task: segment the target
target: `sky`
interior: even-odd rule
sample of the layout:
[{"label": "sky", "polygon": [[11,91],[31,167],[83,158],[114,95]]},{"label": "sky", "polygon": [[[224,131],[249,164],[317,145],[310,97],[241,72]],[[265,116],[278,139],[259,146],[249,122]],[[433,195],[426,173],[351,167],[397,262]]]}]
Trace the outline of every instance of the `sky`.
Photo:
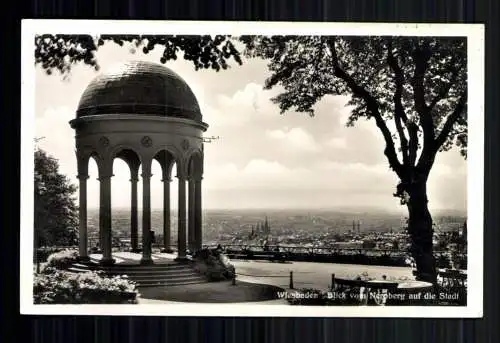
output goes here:
[{"label": "sky", "polygon": [[[165,65],[181,76],[190,86],[197,98],[203,115],[203,121],[210,124],[205,136],[220,136],[218,140],[205,144],[205,172],[203,180],[203,208],[209,209],[283,208],[324,209],[349,208],[378,208],[390,211],[403,211],[398,199],[392,196],[398,179],[390,169],[383,153],[384,142],[374,122],[362,120],[353,127],[344,126],[351,110],[345,106],[347,98],[340,96],[324,97],[315,107],[315,117],[291,111],[281,115],[277,106],[269,98],[279,93],[279,89],[264,90],[263,85],[268,73],[265,60],[245,60],[242,66],[232,63],[232,68],[218,73],[212,70],[195,71],[192,63],[182,60],[168,61]],[[84,65],[74,66],[67,80],[56,72],[49,76],[38,66],[36,72],[36,137],[44,137],[37,145],[59,160],[61,172],[65,174],[77,185],[76,160],[74,150],[74,132],[68,122],[73,119],[81,95],[90,81],[100,73],[114,64],[128,60],[143,60],[159,63],[162,51],[158,48],[146,55],[141,52],[131,53],[130,47],[120,47],[113,43],[107,43],[97,52],[97,60],[101,67],[99,73]],[[429,206],[431,210],[466,210],[467,164],[456,149],[447,152],[439,153],[428,182]],[[117,158],[114,163],[114,176],[112,180],[112,204],[114,208],[126,208],[130,206],[130,175],[126,164]],[[161,167],[155,162],[153,166],[151,197],[152,208],[160,209],[162,205]],[[97,208],[99,202],[96,164],[91,160],[89,168],[88,195],[88,208]],[[173,181],[171,191],[172,207],[177,207],[177,187]]]}]

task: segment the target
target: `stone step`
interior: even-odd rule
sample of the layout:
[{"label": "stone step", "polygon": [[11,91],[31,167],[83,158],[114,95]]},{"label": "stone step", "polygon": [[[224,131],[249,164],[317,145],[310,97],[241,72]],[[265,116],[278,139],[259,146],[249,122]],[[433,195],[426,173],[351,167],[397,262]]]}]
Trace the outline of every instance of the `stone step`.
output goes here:
[{"label": "stone step", "polygon": [[192,281],[197,280],[201,281],[206,279],[205,278],[197,275],[192,275],[194,276],[176,277],[166,277],[146,278],[140,278],[128,277],[132,280],[138,283],[149,282],[161,281],[170,282],[174,283],[178,281]]},{"label": "stone step", "polygon": [[[122,271],[105,271],[106,274],[113,275],[126,275],[130,277],[147,278],[152,278],[166,276],[170,277],[193,276],[199,276],[200,274],[195,271],[191,269],[184,269],[180,270],[175,270],[155,271],[155,272],[140,270],[130,271],[126,273]],[[90,271],[89,269],[75,266],[67,269],[72,272],[77,272],[81,273]]]},{"label": "stone step", "polygon": [[[131,278],[144,279],[161,278],[165,277],[166,278],[170,278],[191,277],[198,277],[201,275],[197,273],[192,271],[187,271],[184,273],[169,273],[147,274],[143,273],[141,274],[135,273],[124,274]],[[109,274],[112,275],[124,275],[122,274]]]},{"label": "stone step", "polygon": [[193,284],[207,283],[209,281],[201,281],[195,280],[193,281],[186,281],[174,283],[168,282],[158,282],[144,283],[138,284],[139,289],[139,293],[141,288],[151,287],[168,286],[177,286]]},{"label": "stone step", "polygon": [[176,280],[164,279],[142,280],[133,280],[137,285],[137,287],[151,287],[156,285],[169,286],[174,286],[190,284],[198,284],[207,283],[208,281],[204,279],[194,278],[190,279],[180,279]]},{"label": "stone step", "polygon": [[121,265],[105,266],[101,266],[97,264],[74,263],[73,266],[80,268],[94,269],[107,270],[114,270],[123,271],[125,270],[130,271],[139,270],[156,271],[169,270],[190,269],[194,268],[192,264],[160,264],[143,266],[137,265]]},{"label": "stone step", "polygon": [[121,270],[106,270],[105,272],[109,274],[116,274],[118,275],[123,274],[137,275],[152,274],[150,275],[178,274],[193,273],[197,274],[196,270],[190,269],[170,269],[172,270],[166,269],[168,270],[157,270],[153,271],[147,270],[129,270],[125,271]]},{"label": "stone step", "polygon": [[118,265],[109,267],[102,267],[98,265],[90,264],[76,263],[67,270],[76,273],[81,273],[96,270],[101,270],[105,273],[111,276],[118,275],[127,275],[129,279],[133,281],[140,287],[167,286],[202,283],[209,282],[206,278],[193,269],[192,264],[168,264],[149,266],[121,266],[117,268]]},{"label": "stone step", "polygon": [[86,267],[92,269],[109,270],[132,271],[137,269],[150,271],[165,270],[180,269],[191,268],[191,264],[163,264],[141,265],[122,265],[118,264],[111,266],[102,266],[98,264],[84,264],[78,263],[74,266],[82,267]]},{"label": "stone step", "polygon": [[155,270],[133,269],[126,270],[108,269],[97,269],[99,268],[93,269],[84,268],[78,267],[74,267],[81,269],[91,271],[101,271],[108,274],[120,275],[123,274],[154,274],[152,275],[161,274],[181,273],[190,272],[195,272],[196,274],[196,271],[190,268],[182,269],[171,269]]}]

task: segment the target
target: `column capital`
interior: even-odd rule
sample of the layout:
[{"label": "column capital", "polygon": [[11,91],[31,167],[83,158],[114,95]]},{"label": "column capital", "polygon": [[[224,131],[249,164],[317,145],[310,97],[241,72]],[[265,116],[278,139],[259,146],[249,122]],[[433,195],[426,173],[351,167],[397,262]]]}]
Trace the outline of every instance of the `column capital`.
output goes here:
[{"label": "column capital", "polygon": [[78,175],[77,176],[77,177],[80,181],[89,179],[89,175],[84,174],[80,174]]},{"label": "column capital", "polygon": [[138,182],[139,180],[140,179],[136,176],[132,177],[129,181],[134,182]]},{"label": "column capital", "polygon": [[179,181],[187,181],[189,178],[185,176],[180,175],[182,176],[177,175],[176,178],[178,178]]},{"label": "column capital", "polygon": [[164,178],[160,181],[165,182],[171,182],[172,180],[172,178],[168,177],[166,178]]},{"label": "column capital", "polygon": [[103,181],[107,179],[109,179],[114,176],[114,174],[110,174],[108,175],[101,175],[96,179],[99,181]]},{"label": "column capital", "polygon": [[144,179],[146,178],[148,179],[152,177],[154,175],[151,173],[143,173],[145,172],[141,173],[141,177]]}]

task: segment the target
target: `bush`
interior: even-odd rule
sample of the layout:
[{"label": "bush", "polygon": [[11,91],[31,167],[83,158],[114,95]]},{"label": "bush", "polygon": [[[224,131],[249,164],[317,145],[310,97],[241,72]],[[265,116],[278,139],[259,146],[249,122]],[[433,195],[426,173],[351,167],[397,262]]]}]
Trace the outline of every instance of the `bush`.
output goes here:
[{"label": "bush", "polygon": [[46,268],[52,268],[60,270],[63,270],[68,268],[75,263],[78,262],[78,258],[79,256],[78,251],[70,249],[66,249],[61,251],[54,253],[48,257],[47,262]]},{"label": "bush", "polygon": [[195,254],[195,261],[196,259],[195,269],[199,272],[205,275],[209,281],[218,281],[229,280],[233,278],[235,274],[235,268],[230,262],[229,258],[225,255],[216,250],[204,249]]},{"label": "bush", "polygon": [[51,246],[49,247],[43,247],[37,248],[34,257],[34,262],[46,262],[49,256],[53,254],[69,248],[74,249],[76,248],[74,247],[57,247]]},{"label": "bush", "polygon": [[230,263],[230,259],[225,255],[224,254],[220,254],[219,256],[219,260],[220,262],[223,266],[225,270],[224,275],[225,278],[228,279],[232,279],[235,275],[235,266]]},{"label": "bush", "polygon": [[222,281],[227,280],[225,271],[223,267],[219,265],[216,265],[209,267],[205,273],[205,274],[210,282]]},{"label": "bush", "polygon": [[135,283],[123,276],[105,277],[98,272],[74,273],[53,269],[51,269],[51,272],[35,275],[33,290],[35,304],[93,304],[108,303],[119,304],[133,304],[137,303],[138,292]]}]

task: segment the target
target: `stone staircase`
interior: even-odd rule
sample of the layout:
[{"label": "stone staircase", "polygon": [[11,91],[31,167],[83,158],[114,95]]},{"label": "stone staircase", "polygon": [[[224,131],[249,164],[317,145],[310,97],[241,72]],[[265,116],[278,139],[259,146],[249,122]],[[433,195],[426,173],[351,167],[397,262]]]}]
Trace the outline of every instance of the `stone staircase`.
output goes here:
[{"label": "stone staircase", "polygon": [[85,272],[95,270],[101,270],[110,276],[119,275],[126,275],[132,280],[136,282],[139,287],[176,286],[179,285],[207,283],[206,277],[196,271],[191,263],[176,263],[144,265],[136,265],[118,264],[111,266],[102,266],[92,261],[88,263],[76,263],[68,270],[72,272]]}]

